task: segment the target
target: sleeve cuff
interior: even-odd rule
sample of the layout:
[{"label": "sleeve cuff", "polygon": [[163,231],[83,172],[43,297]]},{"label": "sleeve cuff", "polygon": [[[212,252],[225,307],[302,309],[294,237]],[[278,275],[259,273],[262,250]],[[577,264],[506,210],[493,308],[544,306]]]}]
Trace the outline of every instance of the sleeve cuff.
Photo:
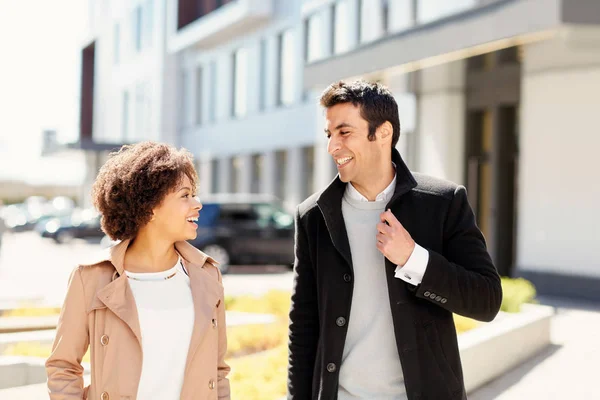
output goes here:
[{"label": "sleeve cuff", "polygon": [[427,266],[429,259],[429,252],[418,244],[415,244],[415,247],[411,255],[406,263],[403,267],[397,266],[395,273],[395,277],[415,286],[419,285],[422,281],[427,268]]}]

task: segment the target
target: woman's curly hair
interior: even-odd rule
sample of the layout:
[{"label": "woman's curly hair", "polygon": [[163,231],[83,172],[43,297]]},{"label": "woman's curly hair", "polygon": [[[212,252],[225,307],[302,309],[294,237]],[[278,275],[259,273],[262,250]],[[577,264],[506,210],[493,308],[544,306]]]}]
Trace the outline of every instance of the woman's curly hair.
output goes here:
[{"label": "woman's curly hair", "polygon": [[92,200],[93,204],[102,216],[102,230],[113,240],[133,239],[141,228],[151,220],[153,214],[152,210],[159,205],[167,194],[175,190],[186,174],[193,184],[192,191],[196,192],[198,177],[194,167],[192,154],[184,149],[177,149],[169,145],[161,143],[147,141],[131,145],[123,145],[119,151],[110,154],[109,158],[101,168],[92,189]]}]

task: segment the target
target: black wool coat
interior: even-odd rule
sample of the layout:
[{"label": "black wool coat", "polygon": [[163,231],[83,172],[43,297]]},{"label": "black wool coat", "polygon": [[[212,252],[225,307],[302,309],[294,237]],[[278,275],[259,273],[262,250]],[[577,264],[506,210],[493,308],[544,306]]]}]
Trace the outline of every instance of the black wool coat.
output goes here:
[{"label": "black wool coat", "polygon": [[[444,180],[410,172],[395,149],[391,159],[396,165],[397,181],[395,191],[387,206],[420,246],[429,251],[429,260],[421,285],[411,285],[394,276],[396,266],[386,259],[385,266],[394,332],[408,400],[464,400],[466,396],[453,313],[484,321],[491,321],[499,311],[502,299],[500,278],[487,251],[484,238],[477,226],[464,187]],[[336,324],[337,318],[350,316],[354,280],[351,253],[341,207],[346,184],[337,177],[324,191],[308,198],[297,208],[294,277],[295,282],[290,317],[288,400],[337,400],[338,378],[348,324]]]}]

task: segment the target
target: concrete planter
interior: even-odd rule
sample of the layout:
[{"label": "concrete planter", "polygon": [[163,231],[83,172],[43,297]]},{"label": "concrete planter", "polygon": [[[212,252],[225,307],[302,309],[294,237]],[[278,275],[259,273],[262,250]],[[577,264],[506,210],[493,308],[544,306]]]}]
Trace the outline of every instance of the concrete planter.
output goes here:
[{"label": "concrete planter", "polygon": [[[521,312],[517,314],[502,313],[492,322],[460,335],[459,344],[467,392],[471,392],[534,356],[550,344],[550,322],[554,312],[552,307],[533,305],[524,305]],[[46,378],[43,364],[45,360],[25,357],[0,357],[0,398],[31,400],[44,397],[46,388],[45,384],[32,385],[33,383],[44,382]],[[231,320],[239,319],[237,324],[258,323],[254,318],[245,319],[250,316],[238,315]],[[262,324],[271,322],[269,316],[260,316]],[[2,389],[18,385],[30,385],[8,389]]]},{"label": "concrete planter", "polygon": [[516,314],[501,313],[494,321],[459,335],[459,343],[466,389],[469,393],[498,377],[534,356],[551,344],[550,337],[550,323],[555,310],[551,307],[528,304],[522,306],[521,312]]}]

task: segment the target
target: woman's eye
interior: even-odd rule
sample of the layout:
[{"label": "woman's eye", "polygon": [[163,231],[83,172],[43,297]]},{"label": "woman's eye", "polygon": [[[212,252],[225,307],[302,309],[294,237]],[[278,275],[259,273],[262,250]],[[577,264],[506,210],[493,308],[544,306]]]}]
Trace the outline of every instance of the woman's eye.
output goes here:
[{"label": "woman's eye", "polygon": [[185,198],[188,198],[189,196],[189,194],[186,194],[181,197]]}]

